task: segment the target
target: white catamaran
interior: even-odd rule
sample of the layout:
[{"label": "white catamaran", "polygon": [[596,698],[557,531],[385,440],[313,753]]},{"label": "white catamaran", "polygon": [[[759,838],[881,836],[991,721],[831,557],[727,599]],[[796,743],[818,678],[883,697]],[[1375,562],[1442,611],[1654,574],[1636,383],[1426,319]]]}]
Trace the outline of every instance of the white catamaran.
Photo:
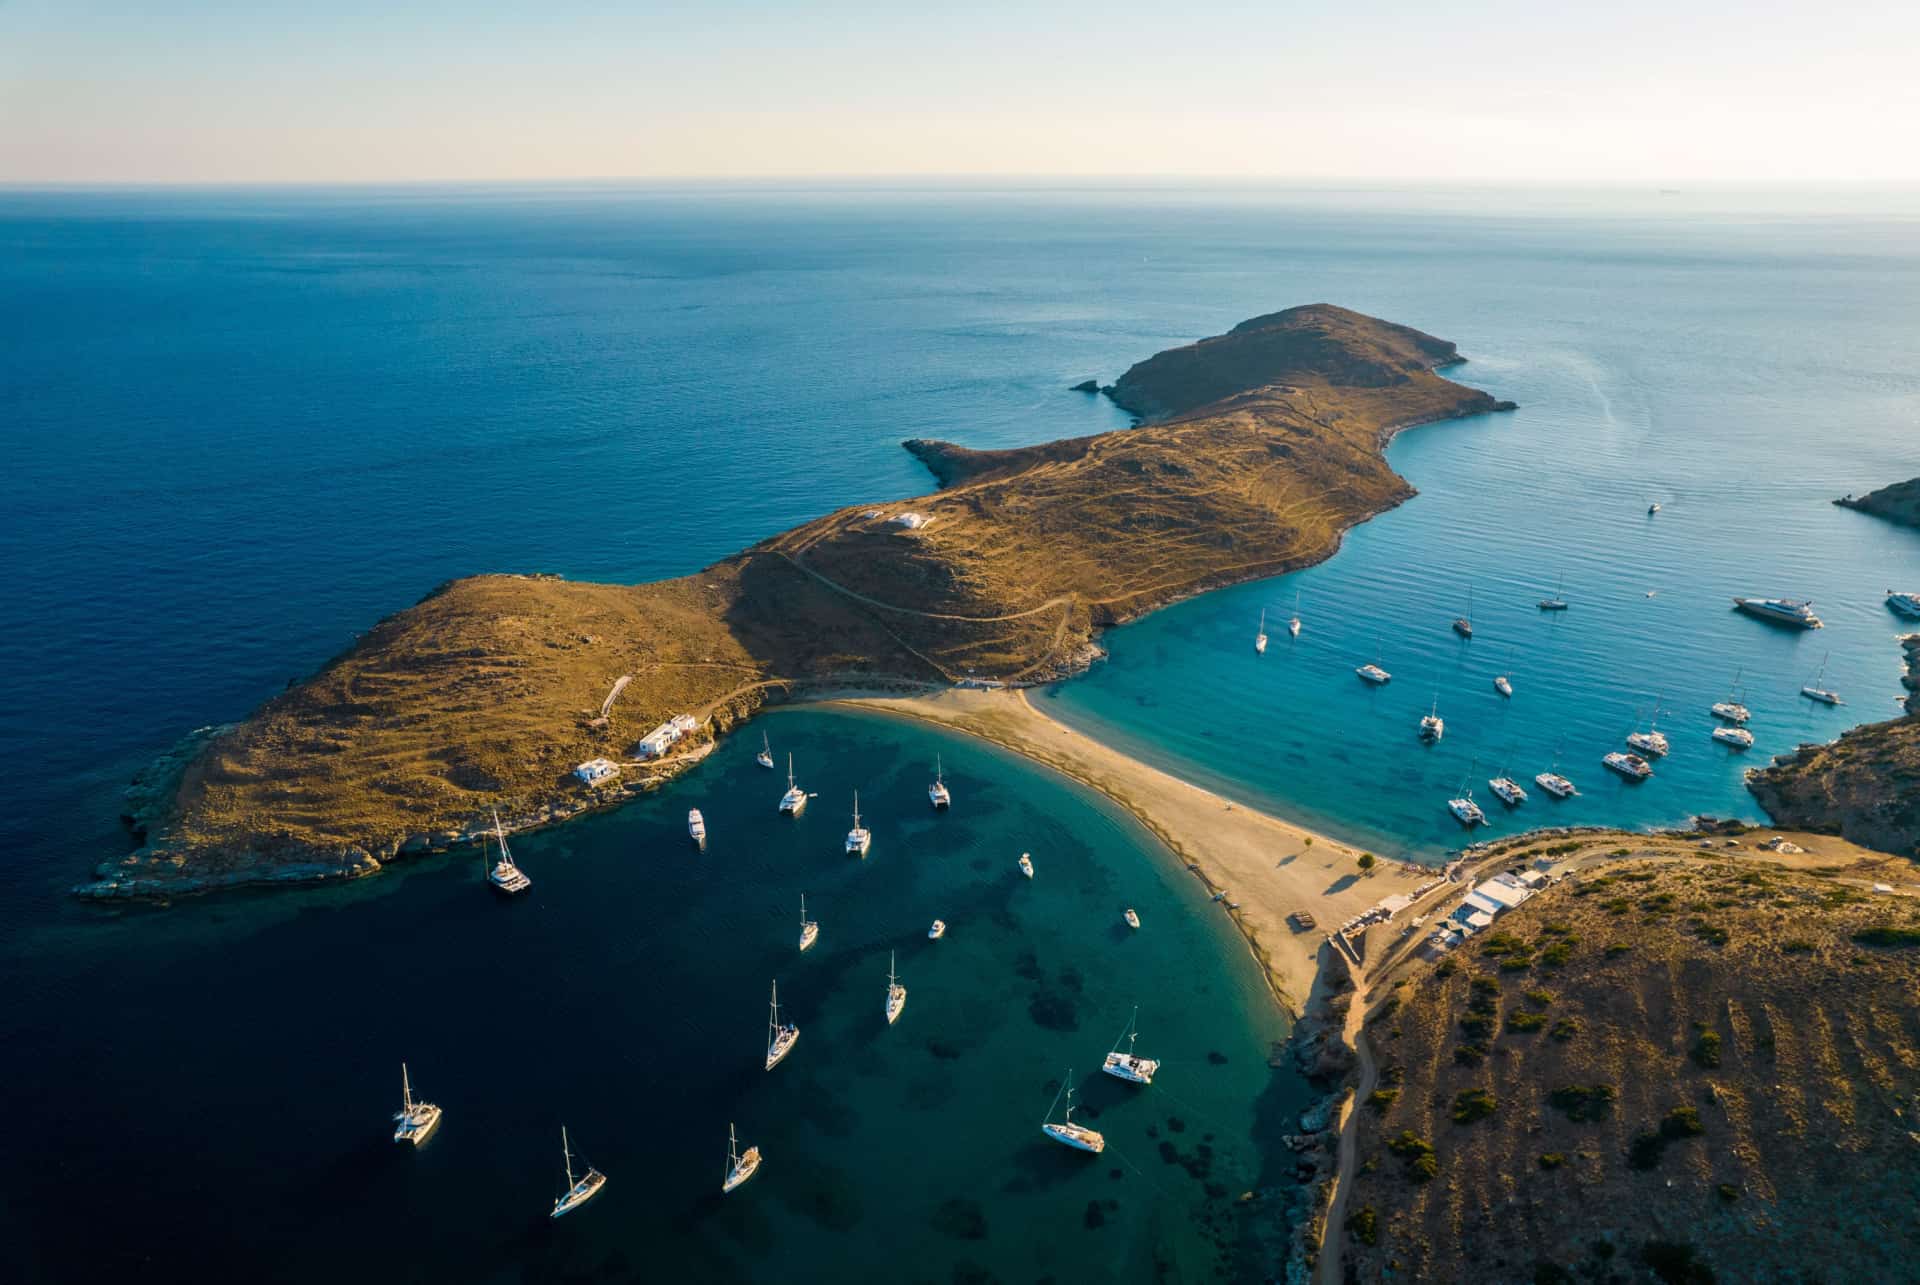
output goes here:
[{"label": "white catamaran", "polygon": [[[1066,1098],[1064,1123],[1051,1123],[1052,1104],[1042,1125],[1043,1134],[1051,1139],[1077,1149],[1097,1154],[1104,1150],[1105,1143],[1103,1135],[1098,1131],[1072,1123],[1072,1070],[1068,1069],[1062,1090]],[[1057,1091],[1055,1101],[1057,1105],[1061,1094]]]},{"label": "white catamaran", "polygon": [[1260,623],[1256,635],[1254,647],[1257,654],[1264,654],[1268,644],[1268,636],[1264,627],[1265,609],[1261,611]]},{"label": "white catamaran", "polygon": [[412,1097],[407,1066],[403,1061],[403,1109],[393,1117],[396,1125],[393,1137],[395,1142],[406,1142],[417,1146],[428,1139],[442,1119],[442,1108],[423,1100],[417,1101]]},{"label": "white catamaran", "polygon": [[758,1170],[762,1158],[758,1146],[750,1147],[743,1153],[738,1151],[735,1127],[730,1121],[729,1130],[729,1152],[722,1190],[723,1194],[730,1193],[751,1178]]},{"label": "white catamaran", "polygon": [[770,1071],[790,1053],[800,1034],[798,1027],[791,1024],[781,1025],[778,1018],[777,981],[773,982],[767,1047],[765,1061],[765,1069]]},{"label": "white catamaran", "polygon": [[872,839],[870,831],[861,825],[857,791],[854,792],[853,826],[848,833],[845,842],[845,851],[849,854],[865,858],[870,848]]},{"label": "white catamaran", "polygon": [[1438,742],[1444,736],[1444,721],[1437,713],[1437,694],[1428,714],[1420,719],[1419,733],[1421,740],[1429,742]]},{"label": "white catamaran", "polygon": [[563,1194],[555,1200],[550,1216],[556,1219],[576,1209],[590,1200],[602,1190],[607,1180],[606,1176],[590,1165],[583,1176],[576,1179],[572,1170],[570,1145],[566,1130],[563,1124],[563,1158],[567,1187]]},{"label": "white catamaran", "polygon": [[819,933],[819,923],[807,919],[804,892],[801,896],[800,918],[801,922],[798,949],[803,952],[815,944]]},{"label": "white catamaran", "polygon": [[929,786],[928,794],[931,805],[937,810],[947,809],[951,804],[951,794],[944,782],[943,763],[938,755],[936,761],[936,780]]},{"label": "white catamaran", "polygon": [[531,886],[531,880],[513,862],[497,811],[493,810],[494,834],[499,850],[498,859],[489,871],[488,880],[497,889],[510,895],[526,892]]},{"label": "white catamaran", "polygon": [[[1145,1085],[1150,1084],[1160,1065],[1158,1060],[1140,1057],[1134,1052],[1134,1043],[1137,1039],[1137,1005],[1128,1024],[1106,1058],[1102,1069],[1106,1074],[1134,1083]],[[1127,1052],[1121,1054],[1119,1050],[1122,1040],[1127,1043]]]},{"label": "white catamaran", "polygon": [[778,809],[782,814],[797,817],[802,813],[806,805],[808,797],[807,793],[796,785],[794,776],[792,756],[790,752],[789,756],[789,785],[779,802]]},{"label": "white catamaran", "polygon": [[895,969],[895,953],[890,951],[889,985],[885,1008],[885,1017],[888,1025],[894,1024],[903,1010],[907,996],[907,989],[900,984]]}]

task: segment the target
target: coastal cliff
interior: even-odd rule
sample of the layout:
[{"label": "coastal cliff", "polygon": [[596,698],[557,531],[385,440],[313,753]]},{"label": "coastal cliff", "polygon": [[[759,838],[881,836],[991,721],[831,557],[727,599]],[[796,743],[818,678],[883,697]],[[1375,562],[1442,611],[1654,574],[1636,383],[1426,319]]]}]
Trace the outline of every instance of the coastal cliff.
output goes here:
[{"label": "coastal cliff", "polygon": [[[1920,695],[1909,695],[1905,717],[1852,728],[1831,743],[1805,746],[1748,775],[1748,787],[1775,822],[1794,828],[1839,835],[1867,847],[1920,858]],[[1901,639],[1907,667],[1903,682],[1911,692],[1920,693],[1920,634]]]},{"label": "coastal cliff", "polygon": [[[926,689],[978,678],[1016,684],[1050,680],[1085,668],[1099,629],[1205,590],[1292,570],[1330,556],[1346,530],[1414,494],[1383,458],[1384,441],[1405,426],[1511,407],[1432,372],[1461,360],[1451,343],[1344,309],[1315,305],[1280,312],[1136,365],[1115,385],[1114,400],[1154,422],[1144,427],[1005,451],[974,451],[940,442],[908,442],[943,487],[932,495],[829,513],[687,577],[627,587],[498,574],[453,581],[368,631],[354,647],[235,726],[215,732],[178,775],[167,807],[142,803],[143,848],[101,866],[86,896],[164,895],[243,883],[369,875],[391,859],[470,843],[496,807],[511,829],[560,819],[649,787],[696,762],[712,738],[769,700],[854,689]],[[700,729],[663,758],[641,762],[634,745],[652,727],[686,713]],[[623,766],[612,780],[586,787],[570,770],[598,756]]]},{"label": "coastal cliff", "polygon": [[1846,496],[1833,502],[1837,505],[1868,513],[1898,524],[1913,527],[1920,527],[1920,477],[1886,486],[1862,496]]}]

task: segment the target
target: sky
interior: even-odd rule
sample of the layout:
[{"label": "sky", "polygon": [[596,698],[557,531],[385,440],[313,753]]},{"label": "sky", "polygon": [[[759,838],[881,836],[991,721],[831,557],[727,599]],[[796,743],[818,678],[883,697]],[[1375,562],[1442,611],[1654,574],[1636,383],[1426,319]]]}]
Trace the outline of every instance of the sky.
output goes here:
[{"label": "sky", "polygon": [[1333,0],[917,3],[913,0],[823,0],[802,4],[388,0],[0,0],[0,184],[491,181],[602,178],[806,178],[852,176],[1146,176],[1508,183],[1920,183],[1920,3],[1873,0],[1455,0],[1451,3]]}]

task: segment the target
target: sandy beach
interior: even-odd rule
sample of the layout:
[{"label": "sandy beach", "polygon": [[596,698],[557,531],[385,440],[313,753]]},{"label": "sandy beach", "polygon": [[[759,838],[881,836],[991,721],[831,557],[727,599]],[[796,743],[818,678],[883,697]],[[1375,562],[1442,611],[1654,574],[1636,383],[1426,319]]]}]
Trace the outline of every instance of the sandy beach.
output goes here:
[{"label": "sandy beach", "polygon": [[[1227,799],[1129,757],[1040,713],[1021,691],[948,690],[920,696],[850,698],[835,703],[927,721],[985,739],[1064,774],[1114,800],[1160,838],[1173,857],[1240,907],[1232,913],[1283,1006],[1297,1016],[1312,989],[1326,932],[1392,894],[1410,891],[1425,878],[1383,861],[1368,875],[1358,869],[1359,849]],[[1296,910],[1311,913],[1318,927],[1299,932],[1287,920]]]}]

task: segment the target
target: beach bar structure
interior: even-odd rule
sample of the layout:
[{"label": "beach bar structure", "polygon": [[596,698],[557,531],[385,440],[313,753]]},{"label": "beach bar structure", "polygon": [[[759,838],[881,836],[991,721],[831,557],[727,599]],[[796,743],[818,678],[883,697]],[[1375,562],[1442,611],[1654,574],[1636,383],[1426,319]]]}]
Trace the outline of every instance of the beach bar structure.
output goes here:
[{"label": "beach bar structure", "polygon": [[618,774],[619,768],[615,763],[603,757],[598,757],[580,764],[572,772],[583,783],[589,785],[597,784]]},{"label": "beach bar structure", "polygon": [[1538,870],[1519,874],[1501,873],[1470,888],[1461,903],[1429,939],[1429,944],[1437,950],[1451,949],[1469,936],[1488,929],[1500,915],[1530,899],[1538,888],[1545,885],[1548,877]]}]

